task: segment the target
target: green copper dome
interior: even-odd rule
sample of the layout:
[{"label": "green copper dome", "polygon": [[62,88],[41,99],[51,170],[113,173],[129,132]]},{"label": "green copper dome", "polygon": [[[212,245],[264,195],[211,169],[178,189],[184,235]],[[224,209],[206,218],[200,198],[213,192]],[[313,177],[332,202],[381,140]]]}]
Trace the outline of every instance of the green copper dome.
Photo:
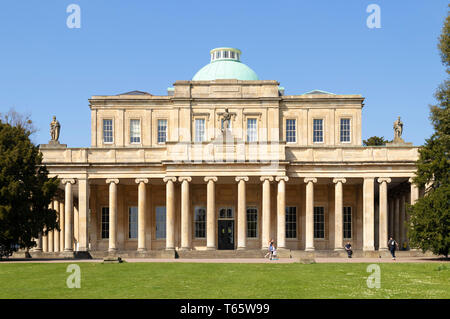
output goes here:
[{"label": "green copper dome", "polygon": [[194,81],[207,81],[219,79],[255,80],[259,80],[257,74],[250,68],[246,65],[240,62],[241,51],[234,48],[217,48],[210,51],[211,57],[211,62],[199,70],[192,79]]}]

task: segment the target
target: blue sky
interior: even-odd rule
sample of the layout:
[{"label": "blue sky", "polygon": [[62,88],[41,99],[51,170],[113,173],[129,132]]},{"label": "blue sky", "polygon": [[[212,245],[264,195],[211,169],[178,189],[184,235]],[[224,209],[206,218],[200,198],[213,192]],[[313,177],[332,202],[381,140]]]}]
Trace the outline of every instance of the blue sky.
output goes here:
[{"label": "blue sky", "polygon": [[[47,143],[49,139],[49,125],[52,115],[56,115],[62,126],[60,141],[71,147],[86,147],[90,145],[90,112],[87,99],[93,95],[117,94],[133,90],[142,90],[158,95],[166,95],[166,89],[177,80],[188,80],[203,66],[209,62],[209,49],[221,46],[232,46],[242,50],[242,61],[248,65],[264,80],[277,80],[286,90],[286,94],[300,94],[317,88],[339,94],[361,94],[366,98],[363,110],[363,139],[375,135],[391,139],[393,135],[392,124],[399,114],[405,122],[403,138],[419,146],[432,134],[428,105],[435,102],[433,95],[436,88],[445,77],[436,44],[447,12],[448,0],[421,1],[359,1],[355,0],[343,1],[234,1],[145,1],[59,0],[37,1],[3,1],[0,13],[0,112],[7,111],[11,106],[20,112],[29,112],[39,130],[33,139],[36,143]],[[366,25],[367,14],[366,9],[369,4],[378,4],[381,9],[381,29],[369,29]],[[81,29],[68,29],[66,7],[73,3],[81,7]]]}]

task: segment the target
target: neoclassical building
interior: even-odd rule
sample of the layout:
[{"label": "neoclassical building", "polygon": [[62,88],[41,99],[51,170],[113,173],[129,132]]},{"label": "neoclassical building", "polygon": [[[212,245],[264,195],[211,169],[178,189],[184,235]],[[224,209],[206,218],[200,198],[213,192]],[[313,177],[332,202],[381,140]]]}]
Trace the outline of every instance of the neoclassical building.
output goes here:
[{"label": "neoclassical building", "polygon": [[109,96],[94,96],[88,101],[91,112],[91,146],[87,148],[69,148],[54,140],[40,148],[51,176],[58,176],[61,181],[61,193],[51,205],[58,212],[61,231],[53,231],[39,239],[35,251],[70,254],[84,252],[100,256],[110,254],[157,256],[159,252],[177,253],[186,256],[197,251],[237,250],[244,254],[267,249],[269,240],[273,239],[281,251],[341,252],[345,242],[350,241],[357,251],[370,252],[386,250],[389,234],[402,244],[407,244],[405,223],[407,216],[405,206],[419,198],[419,191],[410,181],[414,175],[418,148],[400,141],[386,146],[362,147],[361,124],[364,98],[360,95],[340,95],[317,90],[295,95],[286,95],[276,80],[260,80],[255,72],[241,61],[241,51],[231,48],[217,48],[210,51],[210,63],[198,71],[190,81],[176,81],[163,97],[139,91]]}]

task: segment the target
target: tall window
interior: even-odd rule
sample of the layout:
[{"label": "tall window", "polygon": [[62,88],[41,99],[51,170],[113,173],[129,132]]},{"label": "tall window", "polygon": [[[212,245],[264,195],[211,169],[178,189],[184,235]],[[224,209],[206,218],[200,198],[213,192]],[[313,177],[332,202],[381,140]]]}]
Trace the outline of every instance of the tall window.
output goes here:
[{"label": "tall window", "polygon": [[195,210],[194,217],[194,221],[195,237],[198,238],[205,238],[206,236],[206,209],[203,207],[196,207]]},{"label": "tall window", "polygon": [[129,238],[132,239],[137,238],[138,228],[138,207],[129,207]]},{"label": "tall window", "polygon": [[165,239],[166,237],[166,207],[164,206],[157,206],[156,209],[156,239]]},{"label": "tall window", "polygon": [[323,119],[314,119],[313,122],[313,142],[318,143],[323,142]]},{"label": "tall window", "polygon": [[296,238],[297,236],[297,208],[295,207],[286,207],[286,217],[285,215],[286,221],[285,225],[286,229],[286,238]]},{"label": "tall window", "polygon": [[324,207],[314,207],[314,238],[325,238],[325,224]]},{"label": "tall window", "polygon": [[350,132],[351,134],[350,119],[348,118],[342,118],[340,121],[340,142],[350,142]]},{"label": "tall window", "polygon": [[141,128],[140,127],[140,120],[138,119],[131,119],[130,122],[130,143],[140,143]]},{"label": "tall window", "polygon": [[352,211],[351,207],[343,207],[343,237],[346,239],[351,239],[352,237]]},{"label": "tall window", "polygon": [[296,120],[294,119],[287,119],[286,122],[286,142],[296,143]]},{"label": "tall window", "polygon": [[201,142],[205,140],[205,119],[195,119],[195,142]]},{"label": "tall window", "polygon": [[106,143],[113,143],[113,124],[112,119],[104,119],[103,122],[103,142]]},{"label": "tall window", "polygon": [[257,222],[258,212],[256,207],[247,207],[247,238],[256,238],[257,236]]},{"label": "tall window", "polygon": [[159,119],[158,121],[157,130],[157,139],[158,143],[165,143],[167,139],[167,120],[163,119]]},{"label": "tall window", "polygon": [[109,238],[109,207],[102,207],[101,214],[101,238],[104,239]]},{"label": "tall window", "polygon": [[253,142],[257,141],[257,119],[253,118],[249,118],[248,120],[247,118],[247,141],[249,142]]}]

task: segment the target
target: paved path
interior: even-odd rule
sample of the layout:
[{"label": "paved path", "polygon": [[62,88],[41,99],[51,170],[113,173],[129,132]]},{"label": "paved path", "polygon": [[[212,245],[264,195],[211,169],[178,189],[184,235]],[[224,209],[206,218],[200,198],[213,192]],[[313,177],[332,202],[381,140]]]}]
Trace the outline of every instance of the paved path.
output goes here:
[{"label": "paved path", "polygon": [[[269,260],[265,258],[241,258],[207,259],[163,259],[157,258],[153,259],[147,258],[123,258],[127,262],[164,262],[187,263],[276,263],[280,264],[287,263],[293,263],[297,262],[297,259],[289,258],[282,258],[278,260]],[[435,262],[450,262],[444,260],[432,257],[401,257],[394,260],[390,258],[349,258],[330,257],[326,258],[316,258],[315,263],[412,263]],[[13,259],[0,261],[0,266],[4,263],[71,263],[94,262],[103,262],[103,259],[76,259],[72,260],[68,259],[44,259]]]}]

